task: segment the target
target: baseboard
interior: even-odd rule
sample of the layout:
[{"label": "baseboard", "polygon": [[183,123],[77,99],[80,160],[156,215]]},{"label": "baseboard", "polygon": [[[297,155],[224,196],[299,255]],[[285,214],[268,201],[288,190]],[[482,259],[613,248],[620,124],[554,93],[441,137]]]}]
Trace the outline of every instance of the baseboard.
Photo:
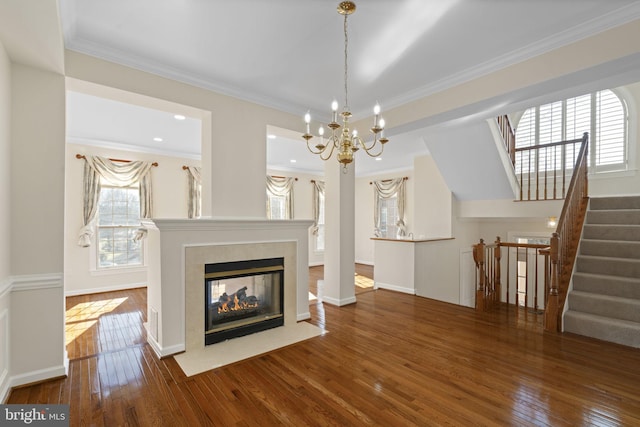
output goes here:
[{"label": "baseboard", "polygon": [[147,341],[151,347],[158,358],[162,358],[173,355],[179,353],[184,352],[186,348],[184,344],[180,344],[169,347],[163,347],[152,337],[148,335],[147,337]]},{"label": "baseboard", "polygon": [[301,313],[297,314],[297,322],[307,320],[311,318],[310,312],[304,312],[306,313]]},{"label": "baseboard", "polygon": [[309,262],[308,265],[309,267],[313,267],[322,266],[324,265],[324,262],[322,261],[320,262]]},{"label": "baseboard", "polygon": [[347,298],[341,299],[337,299],[329,297],[323,296],[322,301],[332,305],[339,306],[343,306],[351,304],[356,303],[356,298],[355,296]]},{"label": "baseboard", "polygon": [[72,296],[91,294],[108,292],[140,288],[148,286],[146,282],[140,283],[134,283],[117,285],[95,288],[65,291],[65,297]]},{"label": "baseboard", "polygon": [[374,289],[385,289],[404,293],[408,294],[415,295],[416,293],[415,289],[411,288],[403,287],[399,286],[376,281],[375,283],[374,281]]},{"label": "baseboard", "polygon": [[374,262],[373,261],[355,260],[356,265],[357,264],[361,264],[370,266],[374,266]]},{"label": "baseboard", "polygon": [[64,377],[67,375],[68,365],[63,364],[63,365],[53,367],[34,371],[14,376],[10,378],[10,387],[17,387],[23,385],[39,382],[56,378]]}]

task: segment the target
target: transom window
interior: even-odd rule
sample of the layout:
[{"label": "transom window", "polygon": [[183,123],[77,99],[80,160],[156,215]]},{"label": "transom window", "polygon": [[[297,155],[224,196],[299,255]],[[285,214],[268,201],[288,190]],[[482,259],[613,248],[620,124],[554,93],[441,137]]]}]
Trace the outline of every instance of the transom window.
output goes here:
[{"label": "transom window", "polygon": [[102,186],[99,197],[98,216],[98,268],[108,268],[128,266],[141,266],[143,261],[141,241],[135,241],[134,238],[140,225],[140,208],[139,189],[135,187],[124,187]]},{"label": "transom window", "polygon": [[[626,103],[609,89],[593,93],[528,109],[524,113],[517,126],[516,134],[516,148],[540,145],[581,138],[584,132],[588,132],[590,141],[589,152],[589,165],[592,171],[599,172],[604,171],[625,170],[627,166],[627,139],[628,117]],[[536,159],[528,158],[516,159],[516,172],[531,170],[547,171],[560,169],[564,161],[565,170],[572,169],[577,155],[577,149],[570,152],[554,151],[552,155],[539,155]]]}]

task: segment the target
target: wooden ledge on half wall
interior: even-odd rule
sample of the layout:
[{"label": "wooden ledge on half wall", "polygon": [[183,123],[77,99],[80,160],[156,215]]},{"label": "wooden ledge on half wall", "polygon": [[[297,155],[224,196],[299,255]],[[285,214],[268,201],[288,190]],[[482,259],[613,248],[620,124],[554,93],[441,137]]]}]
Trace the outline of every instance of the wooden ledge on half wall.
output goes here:
[{"label": "wooden ledge on half wall", "polygon": [[456,239],[454,237],[440,238],[417,239],[406,239],[390,238],[372,237],[369,239],[374,240],[385,241],[400,242],[419,243],[441,241],[452,240]]}]

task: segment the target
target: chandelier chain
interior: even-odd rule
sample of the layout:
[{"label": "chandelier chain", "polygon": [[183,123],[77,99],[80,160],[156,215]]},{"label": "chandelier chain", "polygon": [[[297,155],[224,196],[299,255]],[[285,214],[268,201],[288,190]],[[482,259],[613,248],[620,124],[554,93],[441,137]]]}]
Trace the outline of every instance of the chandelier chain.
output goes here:
[{"label": "chandelier chain", "polygon": [[348,15],[345,14],[344,19],[344,41],[345,39],[344,46],[344,79],[345,101],[345,107],[346,111],[350,111],[349,109],[348,94],[348,38],[347,23],[347,19]]}]

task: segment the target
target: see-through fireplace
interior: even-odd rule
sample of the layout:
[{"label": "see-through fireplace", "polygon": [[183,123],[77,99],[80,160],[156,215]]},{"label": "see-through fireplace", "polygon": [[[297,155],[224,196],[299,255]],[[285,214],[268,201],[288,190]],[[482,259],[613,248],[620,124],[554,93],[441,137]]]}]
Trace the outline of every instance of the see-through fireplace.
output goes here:
[{"label": "see-through fireplace", "polygon": [[205,264],[205,345],[216,343],[221,341],[262,331],[284,325],[284,258],[270,258],[264,259]]}]

